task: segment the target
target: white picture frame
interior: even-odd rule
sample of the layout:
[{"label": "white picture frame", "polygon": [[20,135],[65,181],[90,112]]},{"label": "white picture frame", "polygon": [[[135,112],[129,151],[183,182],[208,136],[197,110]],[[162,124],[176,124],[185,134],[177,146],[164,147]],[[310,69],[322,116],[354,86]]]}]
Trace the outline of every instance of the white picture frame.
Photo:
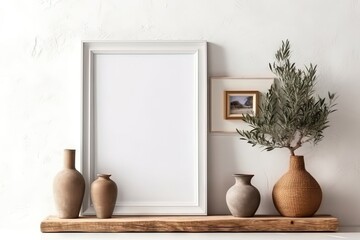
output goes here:
[{"label": "white picture frame", "polygon": [[82,209],[82,215],[94,215],[95,211],[90,197],[90,185],[95,179],[97,173],[109,173],[118,187],[118,197],[113,215],[207,215],[207,43],[203,41],[136,41],[132,42],[112,41],[82,41],[83,63],[83,92],[81,168],[86,182],[86,189]]},{"label": "white picture frame", "polygon": [[215,134],[237,134],[236,129],[245,129],[249,126],[243,121],[241,117],[235,118],[226,118],[226,98],[225,96],[226,92],[257,92],[258,94],[259,101],[255,101],[261,103],[261,95],[266,93],[273,83],[275,78],[269,77],[210,77],[210,82],[210,133]]}]

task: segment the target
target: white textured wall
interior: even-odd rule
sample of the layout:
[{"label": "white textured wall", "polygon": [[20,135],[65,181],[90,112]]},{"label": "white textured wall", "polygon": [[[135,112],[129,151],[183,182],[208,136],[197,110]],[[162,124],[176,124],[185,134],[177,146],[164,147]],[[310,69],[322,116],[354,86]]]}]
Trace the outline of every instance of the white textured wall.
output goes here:
[{"label": "white textured wall", "polygon": [[[205,40],[209,42],[208,58],[209,76],[271,76],[267,67],[281,41],[288,38],[293,45],[294,59],[301,65],[311,62],[318,64],[319,81],[318,86],[320,92],[335,91],[339,94],[338,111],[331,118],[331,126],[325,133],[325,139],[316,147],[308,146],[300,152],[306,156],[307,169],[318,179],[323,188],[324,198],[320,212],[332,214],[339,217],[343,226],[360,225],[360,161],[359,157],[360,109],[357,104],[360,100],[360,0],[305,0],[283,1],[253,0],[111,0],[106,1],[94,0],[0,0],[0,120],[0,229],[24,228],[37,233],[40,221],[46,216],[55,212],[52,196],[52,181],[54,176],[62,167],[62,150],[67,147],[80,148],[80,40]],[[274,213],[270,195],[273,184],[288,167],[288,153],[284,150],[278,150],[268,153],[239,141],[236,135],[221,135],[209,134],[208,199],[209,213],[228,213],[224,198],[226,190],[233,184],[232,172],[251,172],[255,174],[253,182],[261,191],[262,202],[258,213]]]}]

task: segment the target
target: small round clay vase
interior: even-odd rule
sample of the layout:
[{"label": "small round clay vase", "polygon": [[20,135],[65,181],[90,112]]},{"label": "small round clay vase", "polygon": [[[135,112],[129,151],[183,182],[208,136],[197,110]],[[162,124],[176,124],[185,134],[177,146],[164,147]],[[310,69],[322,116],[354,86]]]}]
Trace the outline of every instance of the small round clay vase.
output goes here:
[{"label": "small round clay vase", "polygon": [[115,182],[110,179],[111,175],[107,174],[97,174],[98,178],[91,184],[91,196],[94,206],[97,218],[111,218],[115,205],[117,197],[117,186]]},{"label": "small round clay vase", "polygon": [[314,215],[319,208],[322,200],[322,193],[319,183],[305,170],[304,156],[290,156],[290,166],[288,172],[283,175],[274,186],[272,195],[274,204],[279,213],[283,216],[290,217],[309,217]]},{"label": "small round clay vase", "polygon": [[259,206],[261,197],[258,189],[251,184],[251,180],[254,175],[242,174],[235,174],[235,184],[231,187],[229,189],[226,194],[226,202],[229,209],[231,213],[234,217],[250,217],[254,216],[254,215],[257,210]]},{"label": "small round clay vase", "polygon": [[58,217],[65,219],[78,218],[84,196],[85,186],[85,182],[83,177],[80,172],[75,169],[75,150],[69,149],[64,149],[64,169],[55,176],[53,184],[53,190],[55,203],[58,211]]}]

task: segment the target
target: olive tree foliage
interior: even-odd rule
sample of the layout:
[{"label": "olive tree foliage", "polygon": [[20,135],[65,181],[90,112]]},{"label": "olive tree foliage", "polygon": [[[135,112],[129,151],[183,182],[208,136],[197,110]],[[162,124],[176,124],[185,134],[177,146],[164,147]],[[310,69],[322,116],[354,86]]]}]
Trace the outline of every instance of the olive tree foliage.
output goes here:
[{"label": "olive tree foliage", "polygon": [[328,115],[335,111],[335,94],[329,92],[327,97],[321,97],[315,94],[316,75],[317,67],[311,64],[303,69],[298,69],[295,64],[290,61],[290,42],[286,40],[275,54],[276,61],[272,64],[269,64],[270,69],[276,76],[275,81],[269,90],[263,98],[259,107],[259,112],[257,116],[252,116],[248,114],[244,115],[243,120],[250,125],[251,130],[242,130],[236,129],[242,140],[245,140],[253,146],[260,145],[268,151],[278,148],[289,148],[291,155],[295,155],[295,151],[306,143],[311,143],[316,144],[324,138],[323,132],[329,125]]}]

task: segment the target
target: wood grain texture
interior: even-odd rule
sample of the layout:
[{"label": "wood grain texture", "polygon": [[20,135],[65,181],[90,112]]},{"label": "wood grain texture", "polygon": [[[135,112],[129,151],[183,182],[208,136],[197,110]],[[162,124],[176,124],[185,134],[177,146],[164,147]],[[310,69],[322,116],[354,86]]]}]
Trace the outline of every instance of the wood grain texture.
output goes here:
[{"label": "wood grain texture", "polygon": [[118,216],[107,219],[98,219],[95,217],[83,217],[75,219],[61,219],[54,217],[49,217],[41,222],[41,231],[44,233],[67,232],[115,233],[120,232],[256,232],[260,231],[265,232],[309,232],[338,231],[338,219],[331,216],[319,216],[303,218],[295,218],[275,216],[257,216],[249,218],[237,218],[227,215],[221,216]]}]

